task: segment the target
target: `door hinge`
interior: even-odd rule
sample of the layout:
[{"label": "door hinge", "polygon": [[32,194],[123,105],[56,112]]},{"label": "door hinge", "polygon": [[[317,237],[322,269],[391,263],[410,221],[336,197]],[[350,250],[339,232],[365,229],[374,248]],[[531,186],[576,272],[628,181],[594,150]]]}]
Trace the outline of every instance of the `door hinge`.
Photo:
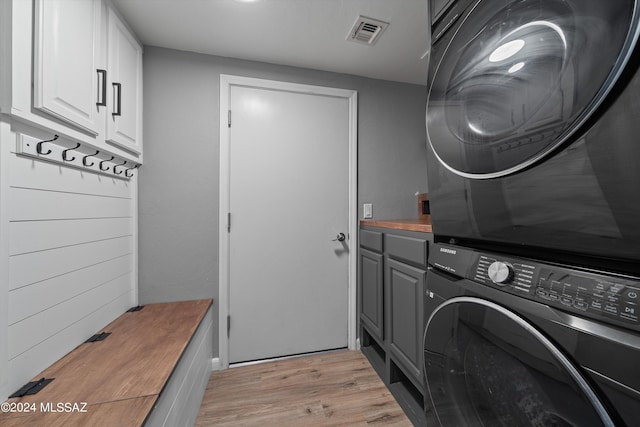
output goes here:
[{"label": "door hinge", "polygon": [[14,398],[32,395],[36,394],[56,378],[44,378],[30,382],[26,384],[8,398]]},{"label": "door hinge", "polygon": [[230,335],[230,315],[228,315],[227,318],[227,336],[229,339]]},{"label": "door hinge", "polygon": [[103,333],[96,334],[91,337],[84,342],[86,343],[90,343],[102,341],[106,339],[112,333],[108,332],[101,332]]},{"label": "door hinge", "polygon": [[232,114],[231,110],[228,110],[228,126],[230,129],[231,125],[231,118]]},{"label": "door hinge", "polygon": [[230,211],[227,215],[227,230],[228,234],[230,232],[231,224],[231,214]]}]

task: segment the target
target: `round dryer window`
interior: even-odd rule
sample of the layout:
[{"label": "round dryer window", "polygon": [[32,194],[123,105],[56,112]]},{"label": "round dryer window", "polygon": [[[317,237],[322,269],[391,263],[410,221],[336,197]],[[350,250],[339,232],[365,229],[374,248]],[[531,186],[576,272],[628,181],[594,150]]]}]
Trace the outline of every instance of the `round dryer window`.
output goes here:
[{"label": "round dryer window", "polygon": [[471,178],[490,178],[509,174],[531,165],[551,152],[575,133],[607,96],[628,61],[638,36],[637,12],[634,0],[491,0],[479,0],[461,20],[432,74],[427,106],[427,130],[429,143],[440,162],[455,173]]},{"label": "round dryer window", "polygon": [[438,307],[429,319],[424,338],[424,361],[427,386],[433,409],[440,426],[516,426],[549,427],[615,426],[604,405],[577,368],[557,347],[527,321],[503,307],[489,301],[472,297],[457,297],[449,300]]}]

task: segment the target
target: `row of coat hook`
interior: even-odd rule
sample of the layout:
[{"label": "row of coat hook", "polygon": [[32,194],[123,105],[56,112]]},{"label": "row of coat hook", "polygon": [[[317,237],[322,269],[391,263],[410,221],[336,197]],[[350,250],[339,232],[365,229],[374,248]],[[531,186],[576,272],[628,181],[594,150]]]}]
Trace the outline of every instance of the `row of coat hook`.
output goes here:
[{"label": "row of coat hook", "polygon": [[[129,162],[130,161],[124,160],[120,163],[109,166],[105,165],[106,163],[111,162],[117,158],[113,155],[109,159],[97,160],[90,159],[100,154],[100,150],[96,150],[96,152],[92,154],[86,154],[82,153],[82,165],[87,168],[94,166],[98,161],[98,169],[103,172],[107,172],[111,169],[114,175],[120,175],[124,174],[127,178],[133,177],[133,171],[141,165],[137,164],[130,167],[126,167]],[[51,143],[59,139],[59,135],[55,134],[53,138],[40,141],[35,144],[36,150],[35,150],[38,157],[46,158],[54,152],[49,148],[43,149],[43,144]],[[61,158],[63,162],[68,163],[72,162],[76,160],[76,156],[69,154],[82,146],[79,142],[73,147],[62,150]],[[28,150],[24,150],[29,147],[29,143],[20,150],[21,154],[29,154]]]}]

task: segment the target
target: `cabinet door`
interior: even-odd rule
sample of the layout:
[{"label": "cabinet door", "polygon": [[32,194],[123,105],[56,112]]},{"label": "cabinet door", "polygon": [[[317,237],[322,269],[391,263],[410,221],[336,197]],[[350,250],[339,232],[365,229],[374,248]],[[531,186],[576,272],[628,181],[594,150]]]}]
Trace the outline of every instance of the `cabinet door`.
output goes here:
[{"label": "cabinet door", "polygon": [[361,248],[359,256],[360,272],[360,284],[361,307],[360,320],[372,336],[376,337],[381,343],[384,338],[383,293],[383,255]]},{"label": "cabinet door", "polygon": [[422,337],[424,326],[423,309],[426,271],[397,261],[386,257],[385,262],[385,271],[387,338],[392,356],[419,385],[423,387],[422,374]]},{"label": "cabinet door", "polygon": [[108,16],[108,71],[109,83],[109,108],[107,114],[107,141],[138,154],[142,153],[142,48],[123,22],[113,10],[109,9]]},{"label": "cabinet door", "polygon": [[35,0],[34,50],[34,87],[33,100],[35,108],[95,135],[103,131],[104,119],[97,102],[99,86],[98,70],[104,66],[100,63],[102,56],[101,0]]}]

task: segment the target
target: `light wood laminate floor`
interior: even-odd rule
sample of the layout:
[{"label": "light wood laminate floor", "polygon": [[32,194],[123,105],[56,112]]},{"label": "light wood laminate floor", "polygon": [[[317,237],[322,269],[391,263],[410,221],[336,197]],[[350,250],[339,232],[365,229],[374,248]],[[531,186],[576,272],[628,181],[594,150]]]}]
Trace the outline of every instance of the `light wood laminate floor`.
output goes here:
[{"label": "light wood laminate floor", "polygon": [[212,372],[196,423],[197,427],[212,426],[399,426],[408,426],[412,425],[381,380],[361,352],[345,350],[228,369],[223,371]]}]

